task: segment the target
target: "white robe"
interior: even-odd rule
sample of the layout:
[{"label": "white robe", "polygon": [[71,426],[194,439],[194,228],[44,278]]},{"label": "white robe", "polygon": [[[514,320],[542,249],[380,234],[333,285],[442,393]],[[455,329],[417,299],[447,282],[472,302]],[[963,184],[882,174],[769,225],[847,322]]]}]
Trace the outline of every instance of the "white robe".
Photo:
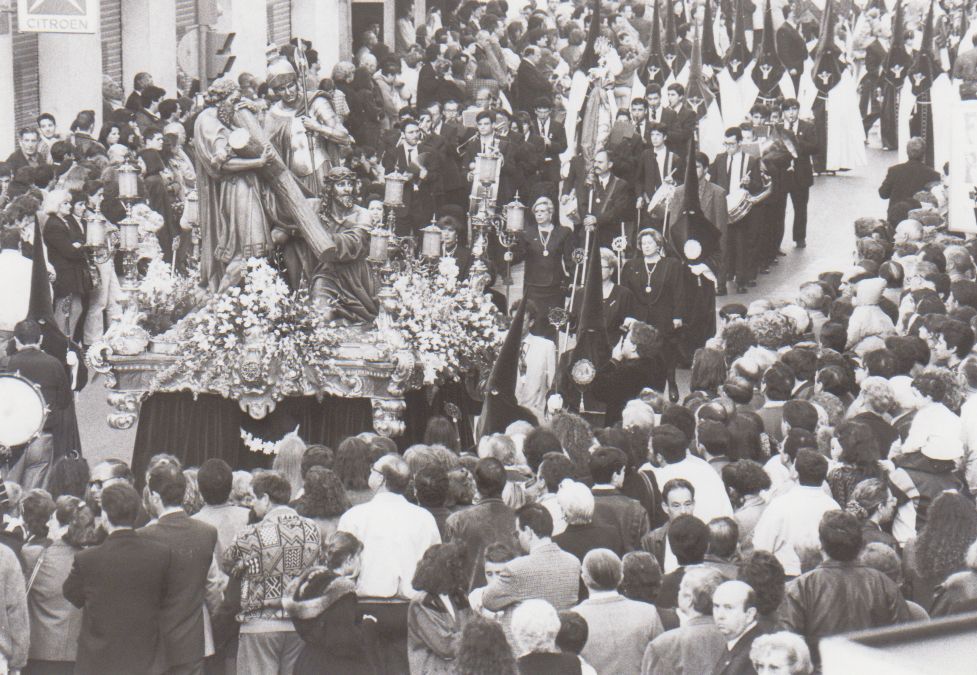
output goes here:
[{"label": "white robe", "polygon": [[831,170],[860,168],[866,165],[865,144],[865,133],[858,105],[859,101],[856,84],[850,68],[844,71],[837,85],[829,92],[826,104],[827,122],[826,169]]}]

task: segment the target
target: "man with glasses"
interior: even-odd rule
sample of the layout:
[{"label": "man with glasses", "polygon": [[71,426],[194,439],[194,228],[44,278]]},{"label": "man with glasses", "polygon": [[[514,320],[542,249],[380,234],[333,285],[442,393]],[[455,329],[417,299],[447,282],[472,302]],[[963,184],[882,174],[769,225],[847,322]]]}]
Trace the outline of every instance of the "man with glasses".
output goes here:
[{"label": "man with glasses", "polygon": [[[102,494],[105,489],[112,485],[133,485],[133,475],[129,466],[123,461],[116,459],[109,459],[96,464],[91,471],[86,497],[86,502],[96,514],[101,513]],[[144,526],[149,522],[150,517],[144,506],[140,505],[135,524],[136,529]]]}]

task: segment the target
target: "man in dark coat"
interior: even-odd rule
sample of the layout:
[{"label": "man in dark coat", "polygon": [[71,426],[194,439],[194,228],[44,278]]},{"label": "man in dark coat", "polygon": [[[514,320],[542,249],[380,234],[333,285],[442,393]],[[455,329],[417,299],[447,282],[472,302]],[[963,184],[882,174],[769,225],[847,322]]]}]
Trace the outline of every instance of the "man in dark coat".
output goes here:
[{"label": "man in dark coat", "polygon": [[422,110],[433,102],[438,100],[438,92],[441,86],[442,79],[437,70],[436,63],[440,57],[440,44],[431,44],[426,48],[424,62],[418,73],[417,90],[415,106],[418,110]]},{"label": "man in dark coat", "polygon": [[140,537],[163,544],[171,553],[166,588],[161,609],[160,626],[169,673],[203,673],[204,641],[203,603],[206,597],[212,609],[219,607],[221,594],[220,573],[212,561],[217,541],[217,530],[212,526],[189,517],[182,506],[187,481],[181,470],[172,464],[165,463],[157,466],[149,473],[148,484],[150,506],[158,521],[139,531]]},{"label": "man in dark coat", "polygon": [[533,135],[537,135],[542,139],[544,146],[543,160],[538,173],[540,184],[537,188],[537,194],[531,198],[544,194],[550,198],[554,204],[557,202],[561,169],[561,161],[560,156],[567,148],[567,138],[565,128],[563,124],[553,119],[552,114],[552,97],[539,96],[534,103],[535,121],[533,128]]},{"label": "man in dark coat", "polygon": [[585,227],[596,227],[599,245],[610,248],[614,238],[621,235],[621,226],[623,222],[627,228],[633,221],[635,200],[631,186],[623,179],[612,174],[613,162],[605,149],[595,153],[593,164],[593,174],[587,175],[582,157],[575,157],[571,162],[570,172],[564,184],[563,193],[565,199],[573,190],[577,200],[577,211]]},{"label": "man in dark coat", "polygon": [[914,136],[907,143],[906,148],[908,160],[889,168],[885,178],[879,189],[880,198],[889,200],[887,216],[890,225],[895,226],[903,219],[908,211],[916,206],[913,197],[915,193],[924,189],[929,184],[940,180],[939,173],[924,163],[926,145],[923,139]]},{"label": "man in dark coat", "polygon": [[685,155],[689,141],[696,129],[698,119],[695,111],[685,100],[685,88],[680,83],[672,83],[667,87],[669,107],[662,111],[662,123],[667,127],[667,143],[669,150],[681,156]]},{"label": "man in dark coat", "polygon": [[791,5],[784,6],[785,20],[776,33],[776,48],[777,54],[792,79],[795,91],[799,90],[800,79],[808,53],[806,43],[797,26],[794,10]]},{"label": "man in dark coat", "polygon": [[764,625],[758,623],[758,612],[756,604],[756,591],[743,581],[724,581],[713,594],[713,617],[717,628],[727,639],[727,649],[713,671],[713,675],[755,675],[756,673],[750,658],[750,652],[754,639],[769,632]]},{"label": "man in dark coat", "polygon": [[25,167],[35,167],[39,166],[43,163],[43,159],[38,151],[39,141],[39,133],[35,128],[25,127],[18,132],[18,148],[12,154],[8,156],[5,162],[8,166],[12,174],[16,174],[19,169]]},{"label": "man in dark coat", "polygon": [[422,145],[420,128],[415,120],[410,119],[403,122],[401,141],[384,153],[382,164],[387,173],[394,171],[409,175],[409,180],[404,187],[404,204],[405,218],[398,220],[398,230],[401,235],[410,234],[429,224],[434,213],[435,204],[434,197],[435,192],[440,193],[440,159],[437,153],[430,150]]},{"label": "man in dark coat", "polygon": [[624,544],[625,552],[639,550],[641,537],[649,530],[647,513],[639,501],[626,496],[620,491],[626,471],[627,457],[623,450],[611,447],[601,447],[592,453],[589,463],[589,468],[594,481],[592,490],[595,500],[593,523],[616,530]]},{"label": "man in dark coat", "polygon": [[816,126],[811,122],[799,119],[799,102],[795,99],[788,99],[784,104],[784,124],[788,139],[793,145],[794,154],[792,164],[788,172],[788,191],[794,211],[792,234],[796,246],[802,248],[806,246],[807,214],[810,191],[814,181],[812,159],[819,147]]},{"label": "man in dark coat", "polygon": [[525,48],[515,77],[513,102],[514,110],[530,112],[538,98],[552,99],[554,94],[552,86],[548,79],[541,73],[538,66],[542,53],[539,47],[531,45]]},{"label": "man in dark coat", "polygon": [[166,546],[136,533],[133,528],[141,503],[140,495],[129,485],[117,484],[106,487],[101,496],[103,524],[109,535],[103,544],[76,553],[72,569],[63,586],[63,594],[70,603],[84,610],[74,672],[83,675],[103,675],[109,673],[133,673],[154,674],[166,672],[166,658],[160,626],[171,554]]},{"label": "man in dark coat", "polygon": [[464,545],[466,552],[468,590],[485,586],[484,563],[485,550],[490,544],[502,542],[518,550],[518,543],[513,536],[516,526],[515,512],[502,501],[502,493],[507,481],[505,468],[499,460],[490,457],[479,460],[475,469],[475,482],[479,498],[477,504],[452,514],[447,518],[444,541],[459,541]]}]

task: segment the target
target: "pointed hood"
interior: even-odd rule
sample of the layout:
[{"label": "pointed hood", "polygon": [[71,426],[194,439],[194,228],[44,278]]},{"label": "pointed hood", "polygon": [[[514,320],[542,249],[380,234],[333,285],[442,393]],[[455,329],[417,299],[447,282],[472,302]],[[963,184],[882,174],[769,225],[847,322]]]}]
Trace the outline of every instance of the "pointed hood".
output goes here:
[{"label": "pointed hood", "polygon": [[577,341],[569,359],[570,379],[581,392],[593,381],[594,372],[606,364],[611,357],[611,350],[603,316],[603,302],[600,251],[597,234],[592,239],[587,262],[577,334]]},{"label": "pointed hood", "polygon": [[720,69],[723,65],[723,59],[719,54],[716,45],[714,34],[714,20],[712,12],[712,2],[705,2],[704,7],[703,25],[700,42],[700,61],[702,65],[707,65],[716,70]]},{"label": "pointed hood", "polygon": [[746,39],[746,25],[750,21],[745,6],[745,0],[737,0],[732,42],[724,60],[725,66],[733,79],[738,80],[743,74],[746,68],[752,59],[752,55]]},{"label": "pointed hood", "polygon": [[921,44],[909,69],[907,75],[914,95],[919,96],[930,91],[933,81],[940,72],[938,60],[934,58],[933,41],[934,15],[934,4],[935,0],[931,0],[924,26]]},{"label": "pointed hood", "polygon": [[597,67],[599,58],[595,50],[595,43],[600,34],[601,19],[600,8],[600,0],[593,0],[592,5],[591,21],[589,26],[587,38],[581,57],[577,65],[577,69],[585,74],[592,68]]},{"label": "pointed hood", "polygon": [[677,76],[679,72],[684,64],[684,58],[679,49],[677,36],[675,12],[671,0],[666,0],[666,10],[664,26],[663,47],[664,55],[673,75]]},{"label": "pointed hood", "polygon": [[515,393],[527,303],[523,301],[520,305],[512,322],[489,377],[479,420],[476,441],[482,437],[494,433],[502,433],[508,425],[515,421],[526,420],[535,425],[537,421],[533,413],[517,404]]},{"label": "pointed hood", "polygon": [[671,69],[665,58],[661,38],[660,2],[656,0],[654,4],[649,52],[645,65],[640,75],[646,86],[653,83],[663,86],[666,80],[671,73]]},{"label": "pointed hood", "polygon": [[713,92],[709,89],[702,71],[702,61],[701,44],[697,25],[694,29],[692,52],[688,83],[686,89],[686,99],[696,112],[699,119],[703,118],[714,98]]},{"label": "pointed hood", "polygon": [[764,14],[763,33],[760,48],[757,54],[752,74],[752,79],[759,89],[759,95],[763,97],[775,97],[779,92],[779,84],[785,73],[785,69],[776,51],[776,36],[774,28],[770,0],[766,0]]},{"label": "pointed hood", "polygon": [[837,16],[833,0],[826,0],[825,8],[822,14],[818,41],[814,50],[813,59],[812,77],[815,85],[819,92],[826,95],[840,80],[842,71],[837,48],[834,42],[834,38]]},{"label": "pointed hood", "polygon": [[888,52],[884,61],[882,69],[882,75],[891,85],[900,86],[903,82],[911,63],[911,57],[905,47],[904,5],[902,0],[897,0],[892,28],[892,37]]},{"label": "pointed hood", "polygon": [[683,200],[681,212],[669,232],[672,247],[688,265],[707,261],[717,252],[721,234],[717,227],[707,219],[702,209],[699,192],[699,180],[696,161],[697,145],[694,138],[689,141],[683,190]]},{"label": "pointed hood", "polygon": [[41,323],[46,323],[56,328],[53,310],[53,300],[40,224],[35,217],[34,238],[33,243],[31,284],[29,306],[27,318],[33,319]]}]

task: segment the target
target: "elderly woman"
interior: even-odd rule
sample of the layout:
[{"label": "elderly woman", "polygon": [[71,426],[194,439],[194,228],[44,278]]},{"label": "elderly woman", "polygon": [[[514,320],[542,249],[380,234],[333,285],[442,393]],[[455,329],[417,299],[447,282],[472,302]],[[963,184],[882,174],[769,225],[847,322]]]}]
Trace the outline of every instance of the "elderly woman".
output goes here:
[{"label": "elderly woman", "polygon": [[875,344],[868,339],[874,337],[883,339],[895,334],[895,327],[892,320],[878,305],[886,286],[885,279],[874,277],[869,279],[865,279],[857,283],[854,301],[855,307],[848,323],[846,348],[861,353],[860,346],[864,341],[868,344]]},{"label": "elderly woman", "polygon": [[412,675],[423,675],[441,673],[449,674],[454,672],[454,663],[464,627],[471,617],[471,609],[467,600],[468,577],[466,572],[465,549],[459,542],[430,546],[418,563],[412,582],[413,589],[424,594],[419,598],[412,600],[408,609],[408,658]]},{"label": "elderly woman", "polygon": [[546,600],[532,599],[520,603],[513,613],[511,628],[520,673],[560,673],[566,675],[578,675],[582,672],[580,662],[576,655],[561,652],[555,643],[561,624],[557,611]]},{"label": "elderly woman", "polygon": [[809,650],[803,638],[793,633],[784,631],[776,633],[763,635],[755,639],[750,650],[750,658],[754,668],[759,675],[812,675],[813,667]]},{"label": "elderly woman", "polygon": [[620,536],[613,529],[594,523],[593,519],[595,503],[594,496],[587,486],[566,478],[561,484],[557,493],[557,500],[567,524],[566,529],[560,534],[554,537],[554,541],[560,548],[582,560],[589,551],[600,548],[612,550],[619,555],[623,554],[625,546]]}]

